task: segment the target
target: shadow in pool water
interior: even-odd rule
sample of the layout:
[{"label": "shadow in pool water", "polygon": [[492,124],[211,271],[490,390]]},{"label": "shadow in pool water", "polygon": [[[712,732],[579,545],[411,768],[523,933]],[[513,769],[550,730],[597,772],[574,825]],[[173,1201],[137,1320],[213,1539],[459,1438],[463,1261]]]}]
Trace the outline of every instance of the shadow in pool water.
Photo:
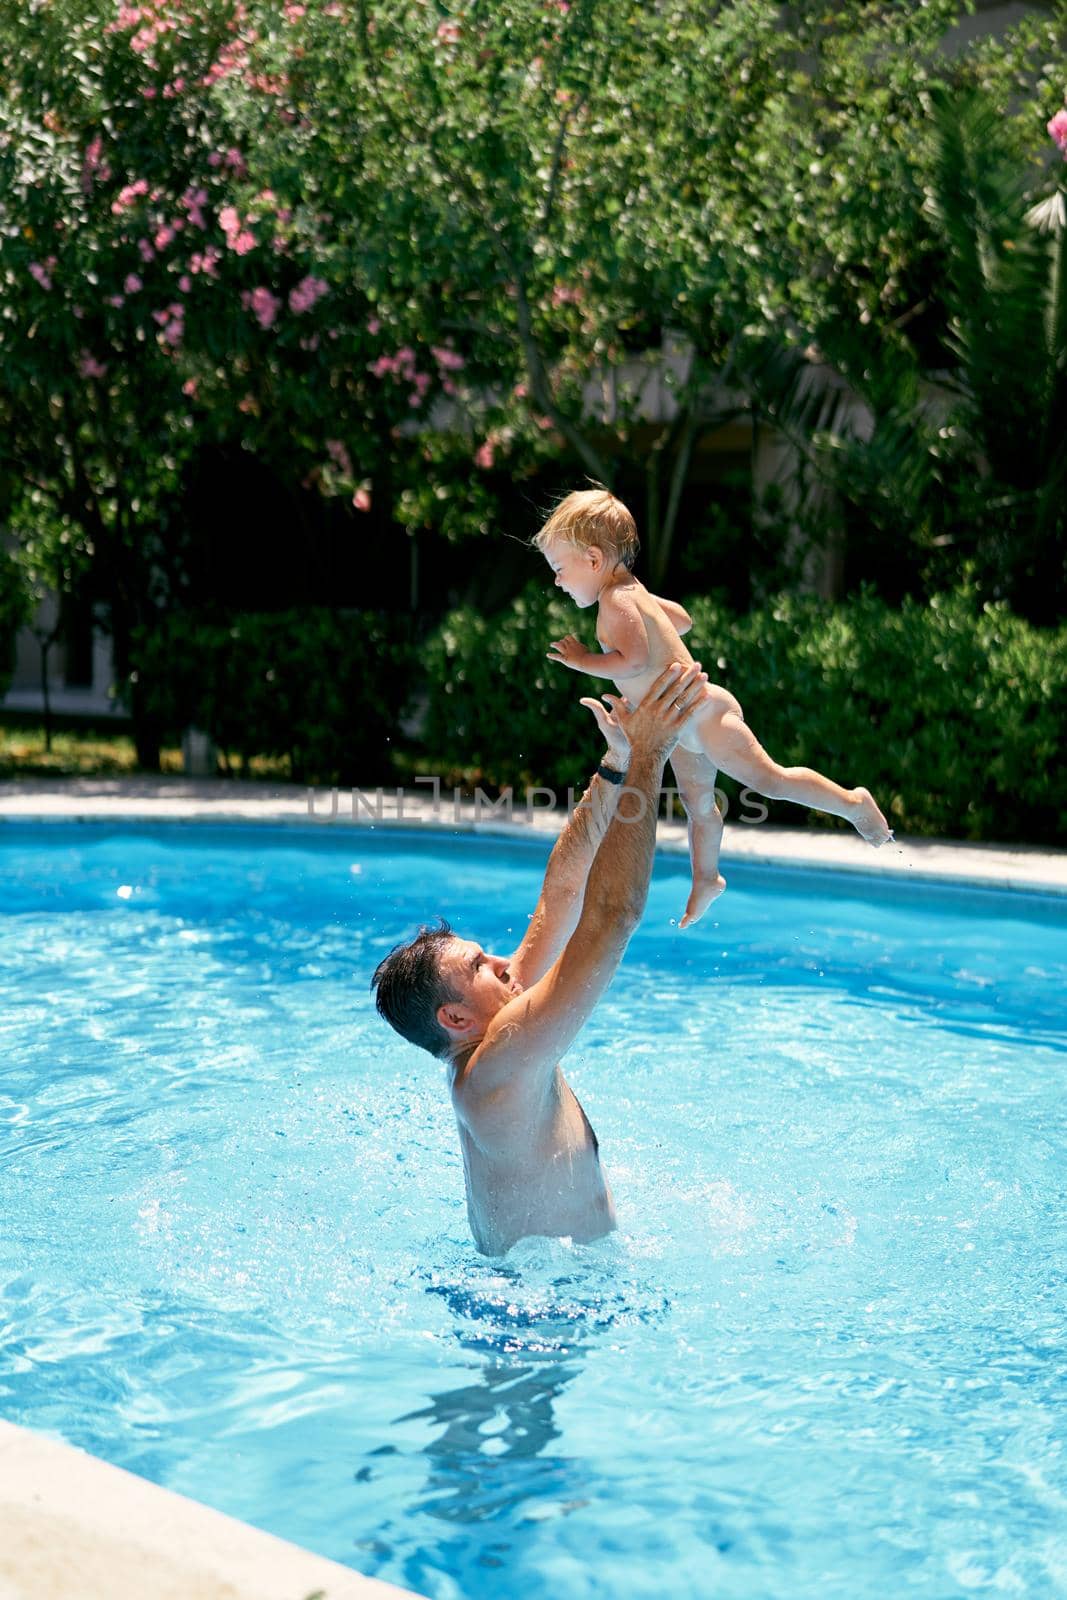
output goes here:
[{"label": "shadow in pool water", "polygon": [[581,1371],[587,1307],[566,1303],[566,1281],[554,1283],[552,1302],[546,1306],[522,1304],[520,1274],[504,1267],[487,1284],[465,1281],[429,1284],[427,1292],[443,1298],[456,1318],[459,1346],[483,1359],[477,1379],[430,1396],[428,1406],[396,1418],[397,1425],[420,1421],[439,1432],[422,1447],[429,1464],[426,1485],[411,1509],[449,1522],[465,1524],[513,1516],[527,1501],[556,1500],[569,1491],[570,1463],[549,1451],[561,1433],[554,1416],[554,1402]]},{"label": "shadow in pool water", "polygon": [[440,1432],[422,1448],[429,1464],[426,1484],[410,1508],[450,1523],[467,1524],[511,1517],[533,1502],[558,1502],[577,1492],[574,1463],[549,1449],[561,1434],[554,1415],[554,1402],[577,1376],[582,1363],[573,1345],[567,1357],[532,1352],[520,1357],[489,1357],[475,1381],[432,1395],[428,1406],[395,1419],[399,1424],[421,1419]]}]

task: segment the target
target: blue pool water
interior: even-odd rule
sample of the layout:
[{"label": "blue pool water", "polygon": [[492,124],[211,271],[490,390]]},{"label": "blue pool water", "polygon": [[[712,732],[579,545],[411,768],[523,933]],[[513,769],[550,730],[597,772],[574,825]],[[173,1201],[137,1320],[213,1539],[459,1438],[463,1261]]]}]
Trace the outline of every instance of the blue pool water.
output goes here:
[{"label": "blue pool water", "polygon": [[598,1134],[619,1209],[620,1233],[593,1247],[527,1240],[500,1263],[478,1257],[466,1231],[461,1167],[440,1065],[393,1038],[374,1015],[367,979],[383,952],[437,910],[492,950],[512,949],[536,896],[544,850],[433,835],[8,825],[0,829],[0,1318],[0,1413],[363,1570],[442,1599],[842,1600],[1067,1594],[1064,1067],[1067,1063],[1067,906],[1053,901],[735,868],[715,915],[685,936],[670,925],[686,897],[685,862],[659,862],[645,922],[614,985],[565,1064]]}]

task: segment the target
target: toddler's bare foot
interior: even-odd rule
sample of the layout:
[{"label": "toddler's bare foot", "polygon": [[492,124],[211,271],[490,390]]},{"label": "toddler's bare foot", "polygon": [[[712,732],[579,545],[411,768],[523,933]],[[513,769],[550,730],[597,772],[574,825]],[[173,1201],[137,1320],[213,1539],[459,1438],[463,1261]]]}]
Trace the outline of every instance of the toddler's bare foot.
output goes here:
[{"label": "toddler's bare foot", "polygon": [[877,847],[891,840],[893,836],[886,819],[869,791],[861,787],[852,791],[856,810],[851,820],[855,828],[867,842]]},{"label": "toddler's bare foot", "polygon": [[685,912],[679,923],[679,927],[685,929],[698,921],[711,903],[723,893],[726,887],[726,881],[719,873],[712,876],[695,878]]}]

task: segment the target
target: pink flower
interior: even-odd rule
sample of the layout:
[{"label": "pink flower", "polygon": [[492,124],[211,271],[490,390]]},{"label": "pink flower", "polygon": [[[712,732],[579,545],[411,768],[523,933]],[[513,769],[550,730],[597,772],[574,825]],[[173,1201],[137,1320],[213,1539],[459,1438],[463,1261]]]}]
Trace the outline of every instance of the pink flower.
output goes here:
[{"label": "pink flower", "polygon": [[182,388],[183,394],[195,399],[198,395],[198,380],[194,378],[190,378],[183,383]]},{"label": "pink flower", "polygon": [[353,473],[353,466],[348,449],[342,441],[334,439],[326,440],[327,451],[331,459],[347,477],[351,477]]},{"label": "pink flower", "polygon": [[140,92],[144,99],[151,100],[157,97],[157,89],[153,86],[142,87]]},{"label": "pink flower", "polygon": [[487,470],[493,466],[495,457],[494,447],[491,441],[487,440],[475,452],[474,459],[475,465],[482,469]]},{"label": "pink flower", "polygon": [[221,152],[213,151],[208,157],[208,165],[213,168],[217,168],[221,166],[224,158]]},{"label": "pink flower", "polygon": [[1067,109],[1060,109],[1047,124],[1047,131],[1063,155],[1067,160]]},{"label": "pink flower", "polygon": [[234,206],[225,206],[219,212],[219,224],[223,232],[229,237],[239,232],[241,226],[239,214]]},{"label": "pink flower", "polygon": [[187,274],[183,274],[179,279],[178,286],[181,293],[189,293],[192,288],[192,278]]},{"label": "pink flower", "polygon": [[174,319],[166,324],[163,328],[160,337],[164,341],[174,347],[180,344],[184,335],[184,324],[178,319]]},{"label": "pink flower", "polygon": [[107,367],[99,362],[88,351],[82,351],[79,363],[79,374],[86,379],[101,379],[106,376]]},{"label": "pink flower", "polygon": [[431,347],[431,352],[439,368],[445,371],[461,371],[465,366],[465,360],[456,352],[448,348],[436,347]]},{"label": "pink flower", "polygon": [[42,289],[48,290],[52,289],[52,279],[45,265],[35,261],[28,264],[28,269],[31,275]]},{"label": "pink flower", "polygon": [[123,187],[119,194],[111,205],[112,214],[119,215],[124,210],[130,207],[141,196],[148,193],[148,184],[146,180],[141,179]]},{"label": "pink flower", "polygon": [[133,294],[138,292],[142,289],[143,285],[141,278],[135,274],[129,273],[124,281],[124,289],[127,294]]},{"label": "pink flower", "polygon": [[282,305],[281,299],[265,287],[258,287],[250,293],[246,291],[242,296],[242,303],[251,310],[262,328],[266,329],[272,326]]},{"label": "pink flower", "polygon": [[372,503],[371,495],[368,489],[364,487],[360,487],[353,496],[353,504],[355,508],[365,513],[370,511]]},{"label": "pink flower", "polygon": [[284,6],[284,16],[286,21],[291,23],[303,18],[306,14],[306,5],[294,3],[289,3]]},{"label": "pink flower", "polygon": [[254,397],[247,393],[238,404],[238,410],[247,414],[255,414],[258,410],[258,406]]},{"label": "pink flower", "polygon": [[375,336],[380,332],[381,326],[380,320],[376,317],[372,317],[368,320],[367,327],[367,331],[371,336]]},{"label": "pink flower", "polygon": [[458,43],[461,31],[459,22],[452,20],[446,20],[439,24],[436,31],[436,37],[441,43],[450,45]]},{"label": "pink flower", "polygon": [[150,242],[147,238],[142,238],[137,241],[137,246],[143,260],[146,264],[154,260],[155,252]]},{"label": "pink flower", "polygon": [[122,307],[125,303],[125,297],[119,293],[108,297],[108,304],[117,309]]},{"label": "pink flower", "polygon": [[81,177],[81,185],[84,192],[88,193],[98,172],[103,176],[107,171],[102,162],[103,141],[101,136],[97,135],[90,142],[86,149],[83,160],[83,167]]},{"label": "pink flower", "polygon": [[192,274],[202,274],[213,279],[217,279],[217,264],[221,257],[221,252],[216,246],[207,246],[203,252],[197,252],[192,255],[189,262],[189,269]]},{"label": "pink flower", "polygon": [[239,257],[249,253],[256,246],[256,238],[250,230],[243,230],[230,240],[231,247]]},{"label": "pink flower", "polygon": [[174,228],[164,223],[157,231],[154,237],[154,243],[157,250],[163,250],[172,242],[176,235]]},{"label": "pink flower", "polygon": [[513,389],[513,397],[517,399],[525,399],[528,393],[527,386],[523,383],[517,383]]},{"label": "pink flower", "polygon": [[320,298],[329,292],[329,286],[324,280],[313,275],[306,275],[289,293],[289,307],[295,314],[301,314],[311,309]]},{"label": "pink flower", "polygon": [[223,159],[225,165],[240,177],[245,176],[247,171],[245,160],[240,150],[231,147],[226,153]]}]

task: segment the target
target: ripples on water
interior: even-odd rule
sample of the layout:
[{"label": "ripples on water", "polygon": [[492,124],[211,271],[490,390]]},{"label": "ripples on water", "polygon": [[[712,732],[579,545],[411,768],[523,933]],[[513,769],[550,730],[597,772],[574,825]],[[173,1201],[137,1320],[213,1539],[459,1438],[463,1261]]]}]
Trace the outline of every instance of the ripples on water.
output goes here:
[{"label": "ripples on water", "polygon": [[716,919],[683,937],[669,926],[686,892],[679,866],[663,864],[622,975],[568,1057],[568,1071],[598,1132],[619,1208],[621,1233],[593,1247],[527,1240],[498,1263],[477,1256],[465,1228],[461,1168],[440,1067],[391,1039],[374,1015],[366,981],[381,953],[438,908],[491,949],[512,948],[537,893],[538,851],[361,836],[5,828],[1,838],[0,1087],[0,1391],[3,1413],[348,1563],[436,1597],[734,1598],[1067,1594],[1067,1475],[1063,1469],[1065,916],[1048,901],[917,891],[876,897],[862,884],[735,870]]}]

